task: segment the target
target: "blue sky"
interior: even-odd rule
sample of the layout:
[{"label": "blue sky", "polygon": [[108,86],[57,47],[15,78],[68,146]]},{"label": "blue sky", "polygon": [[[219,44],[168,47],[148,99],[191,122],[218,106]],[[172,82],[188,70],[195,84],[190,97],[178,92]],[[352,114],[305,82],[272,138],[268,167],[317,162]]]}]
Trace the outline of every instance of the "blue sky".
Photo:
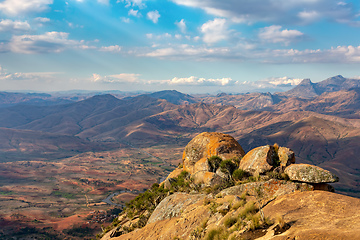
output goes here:
[{"label": "blue sky", "polygon": [[293,87],[306,77],[315,82],[340,74],[345,77],[358,78],[360,74],[360,1],[317,0],[118,0],[0,0],[0,91],[59,91],[77,89],[92,90],[151,91],[174,89],[188,93],[246,92],[251,91],[282,91]]}]

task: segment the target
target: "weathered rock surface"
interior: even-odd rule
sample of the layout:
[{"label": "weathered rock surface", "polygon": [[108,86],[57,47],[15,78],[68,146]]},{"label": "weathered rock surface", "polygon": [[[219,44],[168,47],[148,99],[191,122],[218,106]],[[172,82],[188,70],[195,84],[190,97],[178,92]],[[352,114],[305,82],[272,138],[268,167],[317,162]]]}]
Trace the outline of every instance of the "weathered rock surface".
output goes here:
[{"label": "weathered rock surface", "polygon": [[312,191],[308,192],[297,192],[278,197],[267,205],[263,210],[265,215],[270,217],[283,216],[284,221],[291,224],[290,229],[283,233],[267,239],[274,239],[278,240],[293,239],[305,240],[312,239],[328,239],[332,240],[349,239],[359,239],[360,233],[360,199],[350,197],[334,193],[323,191]]},{"label": "weathered rock surface", "polygon": [[226,183],[226,179],[223,178],[219,175],[215,173],[211,172],[204,171],[200,171],[195,173],[190,176],[194,179],[194,183],[197,184],[202,184],[205,186],[211,186],[224,184]]},{"label": "weathered rock surface", "polygon": [[278,151],[278,155],[280,164],[280,166],[284,166],[285,167],[295,163],[295,154],[291,149],[284,147],[279,147]]},{"label": "weathered rock surface", "polygon": [[197,202],[201,199],[202,199],[206,198],[204,194],[196,194],[192,195],[178,192],[163,199],[153,212],[148,221],[147,224],[151,224],[151,223],[164,220],[174,218],[172,217],[177,217],[186,207],[193,204]]},{"label": "weathered rock surface", "polygon": [[[273,219],[283,216],[283,220],[290,225],[289,229],[278,235],[274,235],[274,231],[269,231],[265,238],[260,239],[274,239],[278,240],[293,239],[307,240],[310,239],[332,239],[336,240],[343,239],[357,239],[360,234],[360,199],[345,196],[333,193],[321,191],[295,191],[291,193],[283,195],[279,195],[271,201],[263,208],[264,216]],[[148,223],[144,228],[110,239],[115,240],[140,240],[181,239],[193,239],[191,235],[205,220],[207,223],[207,230],[217,226],[223,226],[226,219],[232,216],[237,216],[242,209],[232,209],[228,203],[234,203],[238,195],[228,195],[210,200],[217,203],[217,212],[212,214],[208,207],[212,204],[205,205],[203,196],[199,196],[188,194],[179,194],[171,200],[175,202],[167,206],[164,203],[163,210],[169,213],[174,206],[177,209],[175,214],[160,216],[159,221]],[[193,198],[193,202],[188,201],[189,204],[179,205],[183,201],[188,198]]]},{"label": "weathered rock surface", "polygon": [[307,164],[292,164],[285,169],[285,173],[289,176],[290,180],[299,181],[309,183],[331,183],[339,181],[338,177],[332,173],[326,170],[319,167]]},{"label": "weathered rock surface", "polygon": [[[204,168],[204,164],[208,158],[215,155],[219,156],[224,159],[229,159],[235,157],[242,157],[246,154],[240,145],[234,138],[227,134],[212,132],[205,132],[198,135],[189,142],[185,148],[183,155],[183,165],[185,170],[192,174],[197,171],[201,171],[206,169],[206,165]],[[202,162],[195,167],[196,163],[201,160],[202,158]]]},{"label": "weathered rock surface", "polygon": [[300,191],[311,191],[315,188],[313,186],[305,183],[296,183],[283,180],[278,180],[272,179],[265,182],[255,182],[238,185],[222,190],[219,195],[224,196],[230,195],[234,195],[241,196],[245,192],[252,196],[261,197],[262,201],[266,201],[275,197],[285,195],[293,192]]},{"label": "weathered rock surface", "polygon": [[[110,239],[113,240],[118,240],[122,239],[133,240],[157,240],[161,239],[165,240],[178,238],[183,239],[188,239],[193,231],[206,219],[210,217],[211,212],[208,206],[204,205],[204,201],[205,195],[197,194],[188,194],[180,193],[166,200],[169,205],[165,204],[159,205],[154,212],[148,222],[146,226],[141,229]],[[168,213],[166,214],[161,214],[162,210]],[[175,210],[171,209],[175,207]],[[158,210],[157,214],[155,211]],[[158,219],[158,221],[154,220]]]},{"label": "weathered rock surface", "polygon": [[265,146],[258,147],[254,149],[253,149],[246,154],[242,159],[240,163],[239,168],[245,171],[249,172],[254,175],[258,175],[266,172],[271,170],[273,168],[274,162],[274,158],[276,155],[275,151],[273,147],[274,146],[267,145]]}]

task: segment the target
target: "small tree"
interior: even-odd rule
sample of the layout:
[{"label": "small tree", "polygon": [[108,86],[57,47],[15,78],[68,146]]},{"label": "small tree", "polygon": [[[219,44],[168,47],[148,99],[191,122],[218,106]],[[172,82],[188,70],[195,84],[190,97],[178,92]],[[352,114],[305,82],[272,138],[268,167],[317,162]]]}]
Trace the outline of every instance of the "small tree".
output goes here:
[{"label": "small tree", "polygon": [[225,173],[229,173],[231,175],[235,170],[237,166],[236,165],[232,160],[225,160],[220,163],[220,170]]},{"label": "small tree", "polygon": [[217,172],[215,171],[219,168],[222,161],[222,158],[216,155],[213,155],[215,156],[211,156],[208,160],[208,163],[210,167],[210,171],[213,172]]}]

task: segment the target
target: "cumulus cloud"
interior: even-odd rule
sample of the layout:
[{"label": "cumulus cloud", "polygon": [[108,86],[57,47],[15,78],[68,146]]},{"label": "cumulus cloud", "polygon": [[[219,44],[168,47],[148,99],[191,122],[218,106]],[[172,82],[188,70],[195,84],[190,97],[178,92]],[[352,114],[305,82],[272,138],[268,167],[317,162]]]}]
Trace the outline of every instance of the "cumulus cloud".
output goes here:
[{"label": "cumulus cloud", "polygon": [[130,18],[122,17],[120,18],[122,22],[126,23],[130,23],[131,22]]},{"label": "cumulus cloud", "polygon": [[122,47],[121,49],[121,47],[117,45],[112,45],[114,46],[104,46],[99,49],[99,51],[107,52],[111,52],[116,53],[121,52]]},{"label": "cumulus cloud", "polygon": [[282,30],[282,27],[277,25],[271,25],[273,26],[266,27],[261,29],[259,33],[259,38],[265,41],[275,43],[283,43],[287,45],[302,38],[304,35],[303,33],[297,30],[290,30],[286,29]]},{"label": "cumulus cloud", "polygon": [[21,22],[23,21],[13,21],[9,19],[5,19],[0,21],[0,32],[14,32],[29,31],[31,28],[28,22],[27,21]]},{"label": "cumulus cloud", "polygon": [[203,41],[208,44],[212,44],[223,40],[227,40],[229,32],[227,24],[226,19],[216,18],[213,20],[211,20],[205,23],[201,26],[201,31],[203,34]]},{"label": "cumulus cloud", "polygon": [[187,30],[186,24],[184,20],[185,19],[181,19],[179,22],[175,22],[175,25],[179,28],[182,33],[186,33],[186,28]]},{"label": "cumulus cloud", "polygon": [[138,83],[142,80],[139,79],[140,74],[128,73],[115,74],[115,75],[102,76],[98,74],[94,73],[92,76],[91,80],[94,82],[111,83]]},{"label": "cumulus cloud", "polygon": [[291,78],[286,76],[284,77],[274,77],[261,80],[254,82],[253,85],[254,86],[258,88],[266,88],[285,87],[292,87],[298,85],[304,79],[296,78]]},{"label": "cumulus cloud", "polygon": [[128,15],[131,16],[137,17],[141,17],[141,13],[137,10],[131,9],[128,11]]},{"label": "cumulus cloud", "polygon": [[158,21],[158,20],[161,16],[157,10],[153,11],[151,11],[147,13],[147,18],[152,21],[156,24]]},{"label": "cumulus cloud", "polygon": [[38,26],[42,26],[46,23],[50,22],[51,20],[48,18],[40,17],[36,17],[35,19],[34,17],[34,22],[37,23]]},{"label": "cumulus cloud", "polygon": [[8,15],[22,15],[24,14],[41,12],[48,10],[50,4],[53,4],[53,0],[6,0],[0,3],[0,11],[1,11]]},{"label": "cumulus cloud", "polygon": [[28,54],[41,53],[60,52],[68,48],[79,48],[84,49],[93,48],[84,44],[84,41],[80,41],[72,40],[68,39],[69,33],[63,32],[47,32],[41,35],[27,35],[13,36],[8,44],[9,50],[13,52],[20,53]]},{"label": "cumulus cloud", "polygon": [[232,85],[236,82],[229,78],[222,78],[212,79],[200,78],[193,76],[186,78],[181,78],[175,77],[170,80],[165,81],[164,83],[166,83],[170,85],[198,85],[211,86],[215,85],[220,86]]},{"label": "cumulus cloud", "polygon": [[138,6],[136,7],[142,8],[146,7],[146,6],[143,0],[117,0],[117,3],[120,3],[121,2],[126,4],[125,8],[126,7],[131,7],[131,6],[133,7]]},{"label": "cumulus cloud", "polygon": [[62,73],[54,72],[32,72],[24,73],[20,72],[14,73],[8,73],[3,69],[1,65],[0,66],[0,80],[5,81],[25,81],[46,80],[50,80],[55,78],[57,74],[58,75]]},{"label": "cumulus cloud", "polygon": [[146,53],[142,53],[137,55],[140,56],[153,57],[163,59],[179,60],[183,60],[190,59],[198,61],[204,60],[207,61],[222,58],[235,58],[240,59],[240,56],[235,55],[230,55],[234,53],[232,53],[229,48],[223,47],[216,48],[212,48],[201,46],[195,46],[185,44],[177,45],[167,47],[160,47]]},{"label": "cumulus cloud", "polygon": [[190,7],[199,8],[212,15],[230,19],[235,22],[245,22],[252,23],[261,21],[274,23],[289,22],[302,24],[323,19],[329,19],[333,21],[344,22],[351,22],[355,17],[356,11],[353,5],[342,2],[340,5],[338,0],[279,0],[275,1],[271,0],[225,0],[221,1],[215,0],[171,0],[177,4]]}]

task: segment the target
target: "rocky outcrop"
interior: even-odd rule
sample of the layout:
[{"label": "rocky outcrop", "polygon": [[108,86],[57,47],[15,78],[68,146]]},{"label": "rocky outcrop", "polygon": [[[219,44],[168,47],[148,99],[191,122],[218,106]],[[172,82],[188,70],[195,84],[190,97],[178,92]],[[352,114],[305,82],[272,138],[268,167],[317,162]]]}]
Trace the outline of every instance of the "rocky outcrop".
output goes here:
[{"label": "rocky outcrop", "polygon": [[[152,208],[143,208],[141,204],[145,201],[133,204],[140,207],[129,215],[124,214],[117,219],[118,225],[104,236],[101,240],[143,239],[208,239],[211,232],[216,235],[216,239],[321,239],[327,230],[332,231],[336,239],[356,236],[360,231],[348,231],[349,228],[354,229],[352,225],[344,226],[345,232],[338,232],[326,227],[321,230],[318,224],[306,227],[307,231],[303,231],[302,219],[311,219],[310,222],[318,221],[326,224],[327,220],[335,220],[326,213],[326,206],[320,203],[322,210],[318,211],[317,204],[309,203],[309,199],[321,198],[322,192],[335,190],[327,183],[339,181],[335,175],[321,168],[306,164],[295,164],[295,154],[290,148],[268,145],[255,148],[245,155],[240,145],[229,135],[218,133],[205,133],[197,135],[186,147],[183,156],[183,166],[174,170],[163,183],[160,187],[155,185],[146,196],[147,200],[150,195],[155,202],[150,204]],[[286,223],[283,227],[280,222],[273,224],[278,215],[277,210],[281,210],[282,214],[287,216]],[[331,204],[336,197],[324,194]],[[287,201],[291,206],[289,211],[284,211],[288,207],[282,203]],[[301,196],[297,201],[298,209],[294,205],[293,198],[297,198]],[[323,190],[315,194],[308,194],[304,192],[314,192],[314,190]],[[309,216],[297,215],[297,211],[303,212]],[[360,202],[354,201],[360,210]],[[292,227],[293,223],[301,228]],[[344,221],[351,221],[347,217]],[[300,238],[304,235],[309,238]],[[358,220],[356,226],[360,227]],[[261,225],[261,229],[255,230]],[[280,205],[280,209],[275,208]]]},{"label": "rocky outcrop", "polygon": [[205,132],[198,135],[189,142],[185,148],[183,155],[183,168],[191,174],[192,174],[198,171],[210,171],[210,168],[207,163],[207,159],[215,155],[220,157],[223,159],[230,159],[236,157],[242,157],[246,154],[240,145],[234,138],[227,134],[212,132]]},{"label": "rocky outcrop", "polygon": [[319,167],[307,164],[292,164],[285,169],[285,173],[289,176],[290,180],[303,182],[310,183],[331,183],[339,181],[338,177],[332,173]]},{"label": "rocky outcrop", "polygon": [[274,147],[269,145],[265,145],[267,146],[262,146],[254,149],[247,153],[243,158],[240,163],[239,168],[245,171],[249,172],[253,175],[257,175],[262,174],[271,170],[274,168],[273,166],[275,162],[275,159],[274,159],[276,155]]}]

